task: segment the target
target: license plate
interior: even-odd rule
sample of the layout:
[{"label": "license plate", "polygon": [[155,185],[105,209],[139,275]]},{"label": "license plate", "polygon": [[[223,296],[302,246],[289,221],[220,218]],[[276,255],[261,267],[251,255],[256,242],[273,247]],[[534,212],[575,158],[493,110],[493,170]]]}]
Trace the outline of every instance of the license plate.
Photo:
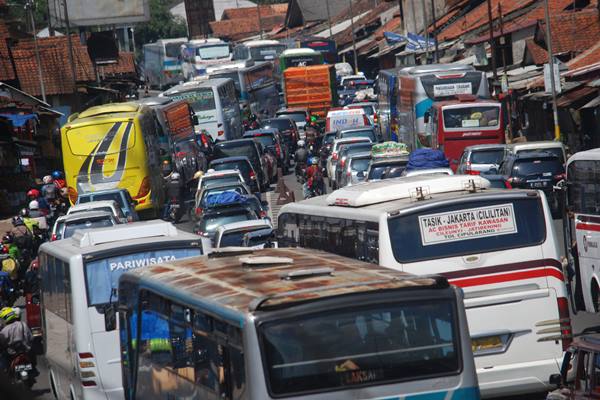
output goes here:
[{"label": "license plate", "polygon": [[33,368],[32,364],[24,364],[22,365],[18,365],[15,367],[15,371],[17,372],[26,371],[31,371]]},{"label": "license plate", "polygon": [[501,336],[490,336],[488,337],[476,338],[472,339],[472,349],[473,353],[482,352],[493,350],[498,350],[503,348],[504,344]]},{"label": "license plate", "polygon": [[533,188],[540,188],[545,187],[549,184],[546,182],[532,182],[528,185]]},{"label": "license plate", "polygon": [[181,207],[178,205],[171,205],[173,206],[171,207],[176,209]]}]

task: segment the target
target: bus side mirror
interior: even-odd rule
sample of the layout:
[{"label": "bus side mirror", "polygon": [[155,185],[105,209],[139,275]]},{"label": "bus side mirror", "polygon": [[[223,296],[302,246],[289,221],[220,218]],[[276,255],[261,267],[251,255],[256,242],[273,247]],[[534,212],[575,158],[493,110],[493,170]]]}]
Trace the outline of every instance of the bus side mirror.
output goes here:
[{"label": "bus side mirror", "polygon": [[426,111],[424,115],[424,123],[428,124],[430,119],[430,115],[429,111]]},{"label": "bus side mirror", "polygon": [[561,374],[557,374],[559,373],[550,375],[549,380],[549,384],[558,387],[562,385],[562,378]]},{"label": "bus side mirror", "polygon": [[192,117],[193,125],[199,125],[198,115],[197,117],[197,115],[193,115]]},{"label": "bus side mirror", "polygon": [[114,331],[116,328],[116,305],[114,304],[110,304],[105,307],[104,312],[104,317],[105,329],[107,332]]}]

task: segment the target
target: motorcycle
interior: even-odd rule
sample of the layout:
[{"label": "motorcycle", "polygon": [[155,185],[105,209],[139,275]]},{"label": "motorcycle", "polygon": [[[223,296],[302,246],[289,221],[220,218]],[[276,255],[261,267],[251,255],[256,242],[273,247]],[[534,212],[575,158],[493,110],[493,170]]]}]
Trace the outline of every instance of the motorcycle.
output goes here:
[{"label": "motorcycle", "polygon": [[306,163],[296,163],[295,168],[296,181],[302,184],[305,182],[306,176],[306,167],[307,169]]},{"label": "motorcycle", "polygon": [[35,370],[34,365],[29,354],[25,353],[20,353],[13,357],[10,362],[8,374],[13,384],[18,385],[23,385],[30,389],[35,383]]},{"label": "motorcycle", "polygon": [[182,217],[181,206],[176,198],[172,198],[167,205],[166,204],[167,209],[165,213],[165,220],[171,222],[178,223]]},{"label": "motorcycle", "polygon": [[323,188],[324,186],[322,177],[314,177],[307,182],[308,188],[308,196],[305,198],[307,199],[318,196],[321,196],[323,193]]}]

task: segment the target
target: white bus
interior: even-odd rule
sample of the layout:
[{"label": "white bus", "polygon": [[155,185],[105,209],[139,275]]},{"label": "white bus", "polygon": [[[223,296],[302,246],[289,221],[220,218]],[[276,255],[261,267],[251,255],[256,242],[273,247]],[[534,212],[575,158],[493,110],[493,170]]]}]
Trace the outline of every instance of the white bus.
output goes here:
[{"label": "white bus", "polygon": [[[396,97],[398,118],[398,140],[408,145],[411,150],[419,148],[428,148],[432,146],[431,130],[428,130],[425,121],[425,116],[432,106],[434,102],[452,99],[462,95],[474,96],[483,99],[490,99],[489,88],[485,72],[475,70],[473,66],[467,65],[443,64],[434,64],[409,67],[400,69],[397,76],[398,92]],[[467,102],[465,108],[471,107]]]},{"label": "white bus", "polygon": [[162,39],[158,40],[154,43],[145,44],[143,47],[144,57],[144,77],[148,85],[161,89],[161,90],[170,85],[177,84],[183,79],[182,68],[180,60],[181,46],[187,42],[187,38],[177,38],[175,39]]},{"label": "white bus", "polygon": [[118,299],[116,291],[119,277],[127,271],[146,267],[150,265],[198,255],[202,253],[201,239],[197,236],[179,231],[169,223],[158,221],[146,221],[93,230],[81,230],[69,239],[56,241],[42,245],[39,252],[41,291],[41,306],[45,355],[49,365],[49,380],[56,399],[122,399],[124,395],[121,374],[118,332],[110,331],[114,321],[114,305]]},{"label": "white bus", "polygon": [[286,45],[276,40],[252,40],[236,45],[233,50],[233,59],[238,60],[269,61],[275,62],[281,54],[281,53],[287,49]]},{"label": "white bus", "polygon": [[442,399],[479,400],[479,395],[461,290],[451,285],[442,277],[420,277],[313,250],[285,249],[252,250],[235,247],[211,255],[125,273],[119,283],[119,299],[123,380],[127,400],[177,399],[238,400],[301,399],[306,400],[365,399]]},{"label": "white bus", "polygon": [[181,50],[182,68],[182,72],[183,76],[186,81],[199,76],[206,75],[209,67],[230,62],[232,57],[230,44],[216,38],[210,38],[208,39],[198,39],[187,42]]},{"label": "white bus", "polygon": [[574,302],[578,310],[600,313],[600,271],[597,267],[600,263],[600,148],[576,153],[568,159],[566,166],[566,208],[569,213],[564,216],[566,243],[569,260],[575,271]]},{"label": "white bus", "polygon": [[212,136],[215,141],[230,140],[240,138],[243,132],[241,114],[233,80],[222,78],[216,78],[203,81],[190,81],[176,86],[160,94],[177,100],[186,100],[191,106],[199,122],[194,128],[199,132],[204,129]]},{"label": "white bus", "polygon": [[558,251],[558,238],[555,234],[549,207],[542,192],[533,190],[490,190],[488,181],[478,176],[432,176],[397,178],[343,188],[331,194],[283,206],[278,219],[278,242],[280,246],[297,246],[320,249],[415,274],[442,274],[453,284],[463,288],[479,383],[483,397],[505,396],[549,390],[548,376],[558,372],[563,353],[570,342],[571,332],[566,288]]}]

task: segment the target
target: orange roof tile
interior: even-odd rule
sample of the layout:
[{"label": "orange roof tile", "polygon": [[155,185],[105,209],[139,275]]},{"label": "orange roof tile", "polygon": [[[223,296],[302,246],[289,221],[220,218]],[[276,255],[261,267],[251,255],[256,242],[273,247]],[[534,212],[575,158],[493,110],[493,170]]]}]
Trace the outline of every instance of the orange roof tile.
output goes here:
[{"label": "orange roof tile", "polygon": [[116,64],[112,64],[106,65],[101,67],[101,72],[106,75],[123,75],[134,74],[136,73],[136,69],[134,53],[130,52],[119,52],[119,59]]},{"label": "orange roof tile", "polygon": [[15,76],[13,68],[9,56],[9,52],[6,39],[8,39],[10,36],[8,29],[4,21],[0,21],[0,81],[14,80]]},{"label": "orange roof tile", "polygon": [[[230,20],[244,18],[257,18],[258,14],[258,10],[257,7],[242,7],[240,8],[233,8],[224,10],[223,13],[222,20]],[[264,5],[260,6],[261,17],[272,15],[281,14],[285,16],[287,9],[287,4],[283,4],[284,7],[274,7],[277,5]]]},{"label": "orange roof tile", "polygon": [[548,60],[547,50],[540,46],[532,39],[526,39],[526,49],[531,55],[532,60],[534,64],[539,65],[546,63]]},{"label": "orange roof tile", "polygon": [[394,17],[394,18],[390,20],[382,26],[376,30],[374,36],[376,40],[380,40],[384,38],[384,32],[394,32],[399,29],[401,25],[401,21],[400,17]]},{"label": "orange roof tile", "polygon": [[569,70],[573,70],[594,64],[600,63],[600,40],[595,45],[591,47],[587,50],[571,60],[567,64]]},{"label": "orange roof tile", "polygon": [[[258,16],[256,13],[254,17],[230,19],[218,21],[214,21],[209,23],[215,36],[232,40],[237,40],[259,33],[259,23]],[[264,31],[269,31],[279,25],[284,23],[285,15],[281,14],[272,14],[274,15],[261,16],[262,27]]]}]

